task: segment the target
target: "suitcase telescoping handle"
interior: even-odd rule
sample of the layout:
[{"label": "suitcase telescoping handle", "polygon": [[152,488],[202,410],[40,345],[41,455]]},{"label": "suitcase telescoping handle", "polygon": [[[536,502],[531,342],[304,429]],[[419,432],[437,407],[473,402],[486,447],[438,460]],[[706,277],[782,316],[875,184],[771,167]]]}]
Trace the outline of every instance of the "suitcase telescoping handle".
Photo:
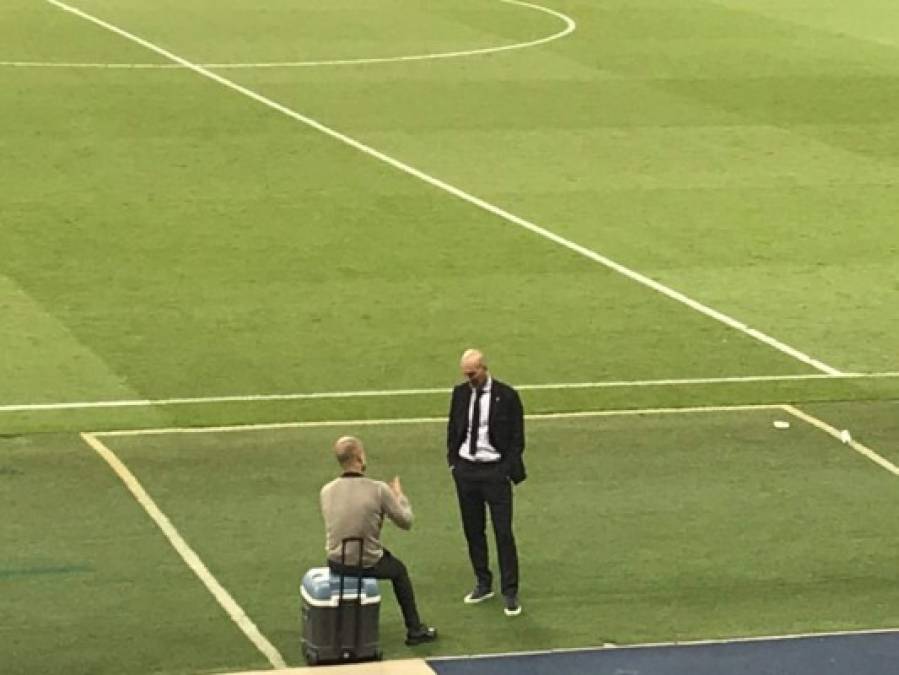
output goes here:
[{"label": "suitcase telescoping handle", "polygon": [[[341,561],[342,571],[347,570],[346,557],[348,544],[356,542],[358,546],[358,559],[355,568],[357,579],[357,589],[354,607],[355,618],[354,623],[354,650],[358,652],[360,644],[361,616],[363,581],[363,539],[359,537],[352,537],[341,540]],[[342,636],[342,624],[343,612],[342,607],[344,599],[344,580],[345,574],[341,573],[340,578],[338,603],[337,628],[338,636]]]},{"label": "suitcase telescoping handle", "polygon": [[[348,567],[346,559],[348,544],[353,543],[358,543],[358,556],[357,563],[354,567],[357,572],[357,602],[361,604],[363,581],[363,539],[360,537],[345,538],[341,542],[341,566],[345,569]],[[339,602],[342,602],[344,598],[344,575],[341,574],[339,593]]]}]

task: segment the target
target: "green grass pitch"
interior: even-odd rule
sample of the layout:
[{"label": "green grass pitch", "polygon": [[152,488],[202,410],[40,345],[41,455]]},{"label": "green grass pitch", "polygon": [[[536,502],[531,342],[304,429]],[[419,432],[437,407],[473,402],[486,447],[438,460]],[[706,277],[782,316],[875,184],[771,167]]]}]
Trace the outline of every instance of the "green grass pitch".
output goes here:
[{"label": "green grass pitch", "polygon": [[[622,385],[523,391],[528,413],[795,403],[899,463],[899,311],[899,35],[888,0],[538,0],[578,23],[571,35],[539,46],[477,56],[332,66],[257,67],[263,63],[385,58],[487,49],[538,40],[566,27],[558,16],[501,0],[159,0],[73,0],[74,6],[197,64],[258,64],[212,71],[422,172],[609,258],[855,378],[824,378],[811,366],[188,69],[43,0],[4,0],[0,13],[0,671],[195,674],[265,667],[266,662],[216,604],[107,467],[77,433],[117,429],[442,416],[464,347],[483,347],[498,377],[519,385],[594,382]],[[529,479],[518,492],[516,520],[522,553],[525,613],[513,632],[497,607],[465,608],[459,600],[470,584],[458,519],[441,457],[440,423],[105,438],[290,664],[297,663],[297,585],[302,568],[319,562],[322,535],[315,496],[334,470],[326,449],[338,433],[357,432],[368,442],[376,476],[402,475],[419,519],[411,535],[388,532],[388,542],[411,566],[425,614],[444,631],[434,655],[897,625],[896,478],[820,431],[797,421],[784,433],[770,426],[776,410],[537,420],[529,425]],[[38,409],[52,404],[433,388],[418,395]],[[388,657],[407,657],[393,600],[386,592],[382,628]]]}]

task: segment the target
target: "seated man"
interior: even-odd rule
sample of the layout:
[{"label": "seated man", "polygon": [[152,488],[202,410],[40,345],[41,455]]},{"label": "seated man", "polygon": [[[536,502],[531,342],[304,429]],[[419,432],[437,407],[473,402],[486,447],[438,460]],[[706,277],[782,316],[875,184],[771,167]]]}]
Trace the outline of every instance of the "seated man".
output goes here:
[{"label": "seated man", "polygon": [[396,597],[402,611],[407,631],[406,644],[410,646],[435,641],[437,630],[422,623],[417,610],[412,584],[405,565],[381,545],[380,534],[385,515],[402,529],[408,530],[412,527],[413,514],[407,497],[403,494],[398,477],[394,478],[390,485],[364,477],[366,458],[364,448],[359,439],[345,435],[336,441],[334,448],[337,459],[343,470],[342,475],[322,488],[320,497],[326,532],[326,547],[329,567],[336,573],[357,574],[359,557],[358,542],[347,545],[345,565],[341,565],[341,544],[344,539],[358,537],[363,539],[362,564],[363,575],[392,581]]}]

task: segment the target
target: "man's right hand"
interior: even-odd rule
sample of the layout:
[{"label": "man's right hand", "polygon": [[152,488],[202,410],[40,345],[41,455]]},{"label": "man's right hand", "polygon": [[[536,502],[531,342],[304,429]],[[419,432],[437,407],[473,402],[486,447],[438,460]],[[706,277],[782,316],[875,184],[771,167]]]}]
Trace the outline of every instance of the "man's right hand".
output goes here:
[{"label": "man's right hand", "polygon": [[403,493],[399,477],[395,476],[389,484],[391,490],[395,496],[399,497],[403,495]]}]

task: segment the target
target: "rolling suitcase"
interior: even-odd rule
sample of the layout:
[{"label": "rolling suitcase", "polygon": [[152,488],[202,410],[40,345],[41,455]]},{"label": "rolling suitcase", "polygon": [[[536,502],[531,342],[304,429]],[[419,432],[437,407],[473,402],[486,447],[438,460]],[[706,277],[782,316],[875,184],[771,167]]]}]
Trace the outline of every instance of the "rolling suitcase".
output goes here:
[{"label": "rolling suitcase", "polygon": [[376,578],[362,577],[362,538],[343,539],[341,546],[341,564],[345,566],[347,543],[357,542],[359,546],[358,575],[340,575],[332,572],[328,567],[312,568],[304,575],[301,589],[303,630],[302,645],[303,656],[309,665],[328,664],[380,660],[382,655],[379,643],[379,619],[380,595]]}]

